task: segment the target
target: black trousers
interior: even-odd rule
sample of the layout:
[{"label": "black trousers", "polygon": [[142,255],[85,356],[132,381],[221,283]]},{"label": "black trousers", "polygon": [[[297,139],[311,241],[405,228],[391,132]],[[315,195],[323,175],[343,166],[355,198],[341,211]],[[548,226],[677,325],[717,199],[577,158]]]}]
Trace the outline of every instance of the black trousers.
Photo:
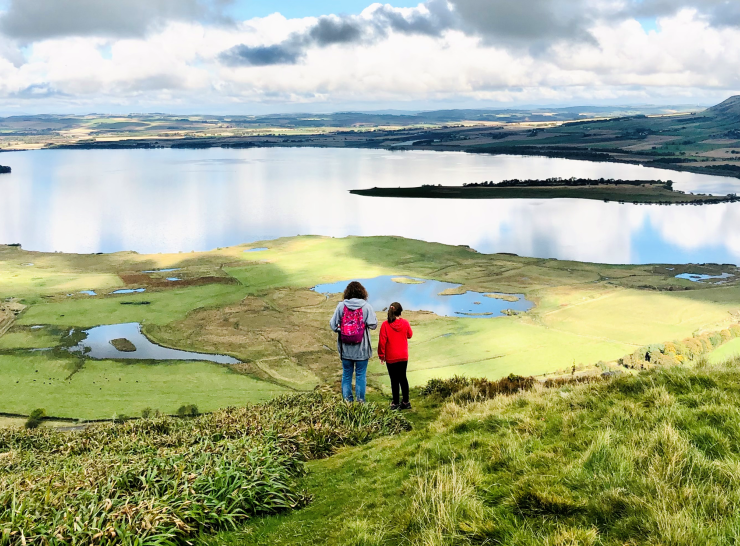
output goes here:
[{"label": "black trousers", "polygon": [[409,402],[409,384],[406,376],[408,361],[401,361],[403,362],[388,363],[387,367],[391,382],[393,401],[394,404],[399,404],[399,391],[402,391],[402,398],[403,402]]}]

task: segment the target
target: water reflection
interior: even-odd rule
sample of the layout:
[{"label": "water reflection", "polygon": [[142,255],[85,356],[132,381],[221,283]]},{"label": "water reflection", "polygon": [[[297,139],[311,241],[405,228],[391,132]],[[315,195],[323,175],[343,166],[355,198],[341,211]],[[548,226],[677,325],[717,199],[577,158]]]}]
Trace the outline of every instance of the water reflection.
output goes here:
[{"label": "water reflection", "polygon": [[[367,289],[371,306],[377,311],[381,311],[394,301],[400,302],[404,310],[429,311],[441,316],[456,317],[486,318],[504,316],[506,310],[524,312],[535,306],[521,294],[512,295],[498,294],[485,294],[469,291],[462,294],[440,295],[444,291],[457,288],[461,285],[445,282],[405,277],[382,276],[368,279],[356,279]],[[317,285],[314,290],[323,294],[334,294],[343,292],[349,281],[341,281],[336,283]]]},{"label": "water reflection", "polygon": [[[86,338],[71,350],[75,352],[81,352],[94,359],[122,359],[145,360],[172,360],[209,361],[224,364],[236,364],[240,362],[230,356],[197,353],[167,348],[154,344],[145,336],[141,332],[141,326],[137,323],[126,323],[100,326],[85,330]],[[129,341],[133,346],[135,350],[129,351],[120,351],[110,342],[117,339],[124,339]]]},{"label": "water reflection", "polygon": [[134,250],[145,253],[202,250],[295,234],[350,235],[396,235],[451,244],[466,244],[483,252],[512,252],[520,255],[618,263],[681,262],[740,262],[740,204],[668,207],[571,200],[479,201],[406,200],[353,196],[347,189],[385,185],[451,184],[512,178],[581,177],[672,179],[679,190],[724,193],[740,191],[740,180],[645,168],[638,166],[530,157],[473,155],[451,152],[394,152],[379,150],[273,148],[240,150],[49,150],[3,154],[3,162],[14,169],[0,180],[0,242],[22,243],[26,249],[73,252]]}]

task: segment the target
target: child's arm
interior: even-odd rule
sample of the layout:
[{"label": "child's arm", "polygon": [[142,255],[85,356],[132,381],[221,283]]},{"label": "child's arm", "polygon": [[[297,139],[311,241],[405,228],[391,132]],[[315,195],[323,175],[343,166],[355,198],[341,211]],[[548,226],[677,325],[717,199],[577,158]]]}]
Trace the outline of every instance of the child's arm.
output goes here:
[{"label": "child's arm", "polygon": [[381,362],[385,362],[385,348],[387,341],[387,336],[386,323],[384,322],[381,327],[379,337],[378,351],[378,356]]},{"label": "child's arm", "polygon": [[411,339],[413,335],[413,332],[411,328],[410,323],[408,323],[407,334],[407,339]]}]

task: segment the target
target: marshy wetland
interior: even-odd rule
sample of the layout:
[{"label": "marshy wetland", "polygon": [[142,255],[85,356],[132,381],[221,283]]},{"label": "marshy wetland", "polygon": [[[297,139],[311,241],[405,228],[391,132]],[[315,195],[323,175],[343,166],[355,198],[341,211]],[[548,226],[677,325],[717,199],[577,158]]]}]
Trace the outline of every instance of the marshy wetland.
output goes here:
[{"label": "marshy wetland", "polygon": [[[206,252],[163,254],[114,253],[97,255],[32,252],[11,246],[0,246],[0,297],[7,311],[0,343],[0,376],[4,383],[19,387],[7,391],[0,402],[0,412],[25,415],[40,405],[52,416],[87,419],[136,414],[148,407],[171,413],[184,404],[195,404],[202,410],[263,401],[281,393],[303,391],[334,384],[338,377],[334,336],[327,322],[340,296],[334,293],[349,279],[365,279],[378,312],[393,300],[403,301],[415,332],[409,376],[412,385],[456,375],[500,377],[513,373],[535,375],[597,365],[612,367],[643,347],[688,338],[698,333],[723,331],[740,318],[740,289],[735,265],[609,265],[481,253],[464,246],[451,246],[394,237],[356,237],[340,238],[303,236],[228,247]],[[130,360],[135,351],[121,351],[109,342],[126,338],[139,351],[142,343],[199,355],[228,355],[229,363],[194,361],[175,351],[163,360]],[[387,389],[385,368],[374,358],[369,367],[370,386],[377,393]],[[105,347],[106,353],[69,352],[93,333],[106,331],[97,347]],[[684,273],[722,278],[723,284],[703,283],[680,277]],[[462,297],[463,305],[437,308],[429,302],[453,302]],[[146,292],[112,295],[144,284]],[[181,282],[165,280],[174,268]],[[328,284],[323,295],[312,288]],[[257,253],[244,252],[255,247],[268,249]],[[518,313],[500,313],[523,305]],[[487,316],[489,304],[499,311]],[[78,293],[93,290],[97,297]]]}]

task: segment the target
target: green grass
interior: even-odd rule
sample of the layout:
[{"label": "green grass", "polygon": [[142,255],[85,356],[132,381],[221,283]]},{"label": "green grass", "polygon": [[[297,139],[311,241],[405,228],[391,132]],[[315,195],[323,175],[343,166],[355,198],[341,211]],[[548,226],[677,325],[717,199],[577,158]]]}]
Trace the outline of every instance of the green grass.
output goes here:
[{"label": "green grass", "polygon": [[182,404],[196,404],[203,412],[230,406],[241,406],[264,401],[288,391],[283,387],[234,372],[227,367],[205,362],[170,362],[153,364],[87,360],[78,371],[79,360],[72,358],[62,358],[44,353],[0,355],[0,372],[5,386],[0,402],[0,412],[28,414],[35,408],[42,407],[52,416],[86,419],[108,419],[116,415],[136,416],[147,406],[173,415]]},{"label": "green grass", "polygon": [[[570,367],[575,359],[576,364],[587,364],[616,359],[635,349],[631,345],[622,341],[613,341],[582,336],[577,333],[564,332],[549,328],[515,317],[506,317],[494,319],[451,319],[430,321],[415,329],[415,335],[410,343],[409,380],[412,385],[421,385],[433,378],[444,378],[458,375],[500,377],[513,373],[524,375],[537,375]],[[370,373],[377,373],[385,385],[388,381],[384,366],[374,360],[370,368]]]},{"label": "green grass", "polygon": [[737,358],[740,354],[740,338],[736,338],[721,346],[709,354],[707,358],[710,363],[714,364],[718,364],[728,360]]},{"label": "green grass", "polygon": [[[237,285],[212,284],[198,287],[119,295],[101,298],[67,299],[50,303],[32,305],[16,323],[23,325],[70,325],[82,327],[133,322],[143,322],[155,324],[163,324],[184,318],[194,308],[224,305],[237,301],[246,295],[245,289]],[[151,302],[147,305],[123,305],[122,302]]]},{"label": "green grass", "polygon": [[48,328],[39,329],[15,328],[0,337],[0,350],[13,349],[47,348],[54,347],[59,344],[61,331],[56,330],[52,331]]},{"label": "green grass", "polygon": [[[414,432],[399,437],[378,439],[366,446],[348,449],[328,460],[312,463],[305,484],[315,501],[300,512],[257,520],[238,531],[203,540],[206,544],[235,545],[340,544],[413,545],[505,544],[510,545],[575,544],[584,545],[663,544],[667,545],[734,544],[740,537],[737,515],[740,505],[740,411],[740,362],[696,369],[661,369],[602,382],[525,392],[470,404],[413,399],[420,413]],[[438,417],[427,420],[430,412]]]}]

